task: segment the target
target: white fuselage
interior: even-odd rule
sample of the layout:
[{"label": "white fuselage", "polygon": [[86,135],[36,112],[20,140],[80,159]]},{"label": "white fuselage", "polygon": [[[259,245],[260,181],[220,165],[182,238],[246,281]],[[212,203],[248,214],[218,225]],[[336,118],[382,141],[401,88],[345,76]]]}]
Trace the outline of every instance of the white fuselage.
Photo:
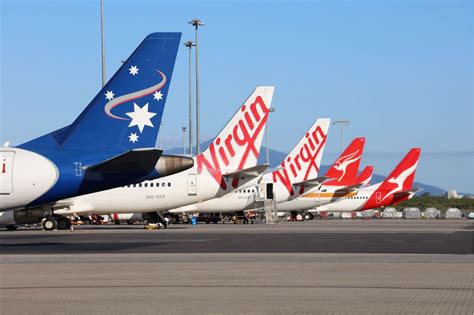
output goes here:
[{"label": "white fuselage", "polygon": [[185,206],[170,210],[169,213],[197,212],[206,213],[212,213],[235,212],[254,208],[257,200],[258,186],[250,186],[246,188],[237,190],[220,198],[211,199],[206,201]]},{"label": "white fuselage", "polygon": [[220,198],[216,198],[202,202],[171,210],[170,213],[191,212],[217,213],[242,211],[256,208],[256,201],[264,197],[266,184],[273,183],[273,192],[274,198],[277,203],[286,201],[290,198],[290,194],[284,185],[279,182],[274,183],[272,177],[272,173],[265,173],[260,183],[254,181],[248,183],[247,188],[240,189]]},{"label": "white fuselage", "polygon": [[356,194],[348,195],[337,200],[333,202],[321,205],[314,207],[315,209],[310,210],[310,212],[322,211],[339,212],[354,211],[358,211],[362,209],[374,192],[381,184],[376,184],[370,186],[359,189]]},{"label": "white fuselage", "polygon": [[[223,178],[228,188],[224,190],[205,168],[199,174],[197,165],[195,157],[195,166],[185,171],[162,178],[143,182],[118,188],[76,197],[65,201],[73,204],[66,210],[55,211],[55,213],[64,215],[73,214],[99,214],[122,213],[132,213],[169,210],[190,204],[198,203],[210,199],[223,196],[233,191],[231,185],[232,179]],[[239,181],[239,185],[245,185],[250,179]]]},{"label": "white fuselage", "polygon": [[22,208],[41,196],[51,189],[58,179],[59,175],[58,169],[52,161],[37,153],[22,149],[10,147],[0,147],[0,210],[5,210],[18,208]]},{"label": "white fuselage", "polygon": [[278,203],[277,207],[278,211],[296,211],[309,209],[330,203],[346,198],[349,198],[357,194],[353,192],[342,191],[343,186],[331,186],[323,185],[318,189],[314,189],[296,198],[280,203]]}]

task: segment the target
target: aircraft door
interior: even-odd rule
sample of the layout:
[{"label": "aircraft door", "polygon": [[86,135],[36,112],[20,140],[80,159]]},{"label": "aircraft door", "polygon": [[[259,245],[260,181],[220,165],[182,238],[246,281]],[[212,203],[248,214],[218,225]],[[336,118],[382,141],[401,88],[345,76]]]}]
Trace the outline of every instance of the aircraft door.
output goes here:
[{"label": "aircraft door", "polygon": [[273,188],[273,183],[267,183],[266,186],[266,199],[268,200],[272,200],[274,199]]},{"label": "aircraft door", "polygon": [[15,152],[11,151],[0,151],[0,194],[11,194],[13,191],[13,166],[14,156]]},{"label": "aircraft door", "polygon": [[381,197],[381,192],[376,192],[376,203],[379,204],[381,203],[382,195]]},{"label": "aircraft door", "polygon": [[195,174],[188,174],[187,183],[188,196],[193,196],[197,195],[197,175]]}]

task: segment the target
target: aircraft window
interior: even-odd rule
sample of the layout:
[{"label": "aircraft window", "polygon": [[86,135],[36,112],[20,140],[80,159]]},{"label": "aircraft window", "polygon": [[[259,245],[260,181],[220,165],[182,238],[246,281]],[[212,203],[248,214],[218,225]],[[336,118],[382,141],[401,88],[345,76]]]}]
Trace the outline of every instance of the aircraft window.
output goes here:
[{"label": "aircraft window", "polygon": [[166,183],[164,182],[160,185],[163,187],[165,187]]},{"label": "aircraft window", "polygon": [[171,182],[168,182],[168,187],[171,187]]},{"label": "aircraft window", "polygon": [[138,186],[141,187],[142,187],[142,183],[139,183]]},{"label": "aircraft window", "polygon": [[150,183],[150,187],[154,187],[154,183],[152,183],[154,182]]},{"label": "aircraft window", "polygon": [[144,187],[148,187],[148,183],[144,183]]}]

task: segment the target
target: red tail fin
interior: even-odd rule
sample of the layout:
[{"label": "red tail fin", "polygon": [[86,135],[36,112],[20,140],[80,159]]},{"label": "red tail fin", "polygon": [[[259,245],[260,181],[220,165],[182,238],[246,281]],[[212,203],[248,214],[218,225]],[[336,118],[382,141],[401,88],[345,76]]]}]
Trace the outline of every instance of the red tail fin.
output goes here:
[{"label": "red tail fin", "polygon": [[411,189],[414,180],[416,169],[421,151],[421,148],[412,148],[404,158],[390,174],[381,184],[377,190],[371,196],[364,207],[364,209],[369,209],[396,203],[402,200],[393,200],[394,193],[401,192]]},{"label": "red tail fin", "polygon": [[355,138],[351,143],[326,173],[325,176],[334,179],[324,185],[343,186],[348,186],[356,184],[357,173],[359,168],[362,155],[365,143],[365,138],[361,137],[359,138]]},{"label": "red tail fin", "polygon": [[365,186],[369,184],[372,178],[373,170],[373,166],[368,166],[363,169],[363,170],[359,175],[357,178],[357,184],[362,184]]}]

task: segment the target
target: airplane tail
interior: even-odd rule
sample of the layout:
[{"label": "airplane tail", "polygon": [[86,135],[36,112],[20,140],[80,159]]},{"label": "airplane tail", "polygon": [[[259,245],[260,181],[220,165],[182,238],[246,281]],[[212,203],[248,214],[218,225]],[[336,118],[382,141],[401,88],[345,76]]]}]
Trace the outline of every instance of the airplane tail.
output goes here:
[{"label": "airplane tail", "polygon": [[395,185],[403,190],[407,190],[412,188],[413,183],[418,162],[421,151],[421,148],[412,148],[408,153],[403,159],[384,181],[380,188],[385,189],[390,191]]},{"label": "airplane tail", "polygon": [[[276,170],[272,173],[273,181],[275,184],[279,180],[287,189],[292,196],[294,194],[292,185],[306,182],[309,180],[317,178],[324,149],[325,148],[327,135],[330,123],[330,119],[318,119],[305,134],[284,160],[282,161],[280,169]],[[305,186],[300,186],[303,191]]]},{"label": "airplane tail", "polygon": [[[207,149],[196,157],[198,172],[200,173],[205,169],[218,181],[224,190],[227,186],[223,176],[229,174],[256,166],[262,143],[264,131],[266,125],[275,87],[269,86],[257,87],[250,96],[239,109],[211,143]],[[232,185],[235,188],[237,184],[237,180],[233,180]]]},{"label": "airplane tail", "polygon": [[356,180],[357,183],[362,185],[365,186],[369,185],[371,181],[373,173],[373,166],[366,166],[363,170],[359,175]]},{"label": "airplane tail", "polygon": [[391,197],[393,202],[399,201],[410,194],[412,187],[419,158],[421,152],[421,148],[412,148],[403,159],[390,174],[380,185],[369,199],[365,207],[370,208],[370,207],[374,208],[383,204],[385,200]]},{"label": "airplane tail", "polygon": [[153,33],[148,35],[131,55],[72,124],[21,145],[28,148],[41,147],[104,151],[117,151],[121,152],[139,148],[154,147],[159,129],[180,41],[181,33]]},{"label": "airplane tail", "polygon": [[341,186],[348,186],[352,185],[357,184],[357,174],[360,164],[364,148],[365,142],[365,138],[359,137],[360,138],[355,138],[326,173],[325,176],[326,177],[333,179],[324,184],[326,185]]}]

